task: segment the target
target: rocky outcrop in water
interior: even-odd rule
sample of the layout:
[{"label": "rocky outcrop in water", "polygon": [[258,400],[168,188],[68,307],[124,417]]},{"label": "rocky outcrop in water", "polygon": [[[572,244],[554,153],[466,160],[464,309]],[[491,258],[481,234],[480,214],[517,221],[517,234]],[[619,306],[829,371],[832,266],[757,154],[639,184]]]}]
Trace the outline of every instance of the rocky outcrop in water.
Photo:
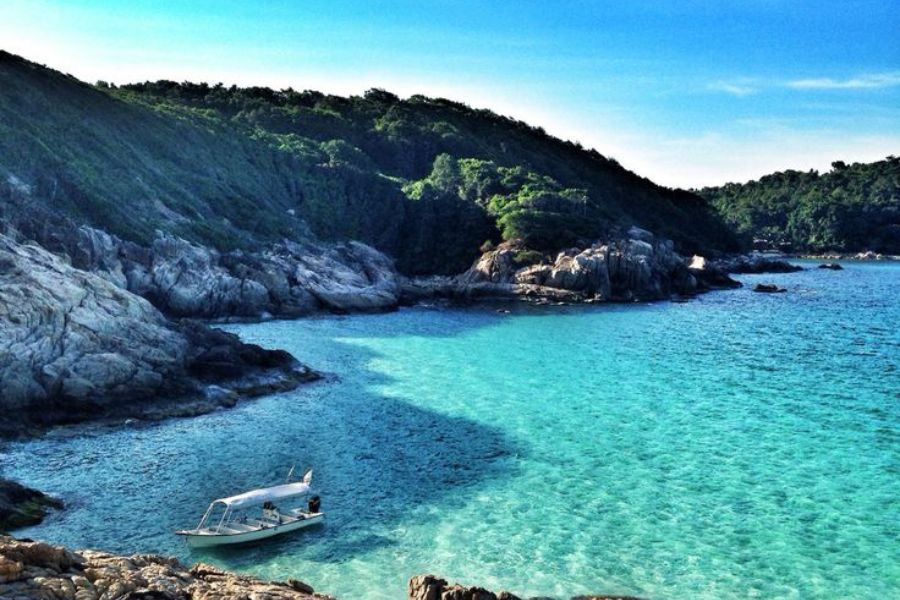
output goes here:
[{"label": "rocky outcrop in water", "polygon": [[43,543],[0,537],[0,597],[10,600],[188,600],[256,600],[328,600],[328,596],[316,593],[311,586],[299,581],[271,582],[227,572],[201,563],[187,569],[175,559],[156,555],[135,555],[124,557],[93,551],[70,552],[64,548]]},{"label": "rocky outcrop in water", "polygon": [[417,279],[404,284],[404,294],[410,299],[433,296],[474,298],[485,297],[518,297],[527,299],[582,302],[625,302],[666,299],[676,295],[691,295],[710,289],[740,286],[722,271],[715,267],[689,268],[684,258],[675,252],[672,241],[658,238],[648,231],[633,226],[622,239],[606,243],[596,243],[589,248],[564,250],[551,259],[530,251],[519,242],[508,242],[482,255],[468,271],[455,278],[441,277]]},{"label": "rocky outcrop in water", "polygon": [[753,292],[764,293],[783,293],[787,291],[786,288],[783,288],[775,284],[761,283],[757,283],[753,288]]},{"label": "rocky outcrop in water", "polygon": [[63,503],[59,500],[48,496],[36,490],[24,486],[8,479],[0,478],[0,532],[6,531],[39,523],[46,515],[49,509],[63,509]]},{"label": "rocky outcrop in water", "polygon": [[[148,402],[161,395],[173,400],[191,398],[202,403],[193,405],[192,412],[224,402],[234,403],[235,397],[291,387],[315,375],[285,352],[269,351],[240,342],[237,337],[194,322],[176,323],[167,319],[147,301],[96,274],[76,268],[37,245],[20,243],[0,234],[0,410],[4,411],[2,433],[13,433],[33,424],[39,426],[105,416],[143,414]],[[210,383],[218,384],[217,393],[210,393]],[[160,405],[151,408],[159,414]]]},{"label": "rocky outcrop in water", "polygon": [[804,270],[801,266],[792,264],[784,260],[763,255],[752,254],[746,255],[734,256],[716,261],[715,266],[726,273],[747,274],[774,273],[790,273]]}]

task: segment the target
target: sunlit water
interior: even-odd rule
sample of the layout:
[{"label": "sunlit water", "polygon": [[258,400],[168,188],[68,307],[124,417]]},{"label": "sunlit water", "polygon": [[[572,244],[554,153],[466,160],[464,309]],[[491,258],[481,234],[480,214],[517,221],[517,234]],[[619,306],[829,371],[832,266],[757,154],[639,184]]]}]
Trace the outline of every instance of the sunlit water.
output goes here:
[{"label": "sunlit water", "polygon": [[[333,379],[201,417],[127,428],[79,428],[8,446],[0,463],[5,474],[62,497],[70,508],[20,535],[121,552],[150,551],[210,562],[269,578],[297,577],[341,598],[403,598],[407,578],[425,572],[517,593],[565,598],[587,592],[627,593],[649,598],[898,598],[900,591],[900,265],[848,263],[842,273],[812,269],[798,274],[744,277],[744,282],[773,281],[790,288],[787,294],[767,295],[741,290],[709,294],[689,303],[591,307],[517,308],[510,316],[488,309],[413,308],[386,315],[323,318],[228,327],[250,341],[287,349]],[[324,526],[249,547],[225,551],[190,551],[171,532],[194,524],[210,499],[281,480],[291,464],[312,465],[329,521]]]}]

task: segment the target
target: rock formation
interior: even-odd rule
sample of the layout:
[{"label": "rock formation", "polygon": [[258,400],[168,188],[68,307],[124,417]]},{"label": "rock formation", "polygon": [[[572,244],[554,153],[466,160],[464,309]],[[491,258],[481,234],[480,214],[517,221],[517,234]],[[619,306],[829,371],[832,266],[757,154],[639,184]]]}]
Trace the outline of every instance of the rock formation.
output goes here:
[{"label": "rock formation", "polygon": [[447,581],[432,575],[420,575],[411,578],[408,584],[408,600],[520,600],[519,597],[505,591],[495,594],[479,587],[466,587],[458,584],[448,585]]},{"label": "rock formation", "polygon": [[328,600],[328,596],[315,593],[312,587],[300,581],[272,582],[226,572],[201,563],[187,569],[175,559],[154,555],[136,555],[124,557],[94,551],[70,552],[64,548],[43,543],[0,537],[0,597],[10,600],[110,600],[114,599],[147,600],[221,600],[230,599],[309,600],[313,599]]},{"label": "rock formation", "polygon": [[15,432],[24,426],[76,421],[99,416],[139,414],[146,407],[141,404],[162,395],[170,399],[203,398],[212,382],[229,389],[217,397],[233,403],[235,395],[251,395],[294,386],[315,375],[285,352],[265,350],[242,342],[235,336],[194,323],[176,323],[168,320],[146,300],[131,293],[99,275],[76,268],[35,244],[19,244],[9,237],[0,234],[0,407],[8,417],[2,420],[3,433]]},{"label": "rock formation", "polygon": [[48,509],[54,508],[59,509],[63,507],[63,503],[59,500],[48,496],[36,490],[24,486],[11,480],[0,478],[0,532],[35,524],[40,522],[46,514]]},{"label": "rock formation", "polygon": [[684,258],[675,252],[672,241],[658,238],[648,231],[633,226],[622,239],[606,243],[597,243],[585,249],[575,248],[562,251],[550,259],[530,251],[517,241],[508,242],[482,255],[468,271],[455,278],[445,277],[422,278],[406,282],[403,289],[405,297],[411,300],[431,296],[474,298],[483,297],[519,297],[529,299],[580,302],[625,302],[667,299],[675,295],[692,295],[703,291],[741,285],[715,266],[705,264],[688,266]]},{"label": "rock formation", "polygon": [[761,293],[783,293],[787,291],[786,288],[783,288],[775,284],[763,283],[759,283],[754,286],[753,291]]},{"label": "rock formation", "polygon": [[727,273],[748,274],[771,273],[788,273],[802,271],[803,267],[792,264],[784,260],[762,255],[753,254],[749,255],[742,255],[726,258],[716,262],[716,266]]},{"label": "rock formation", "polygon": [[[156,555],[117,556],[103,552],[87,550],[72,552],[63,547],[0,535],[0,598],[7,600],[270,600],[330,600],[329,596],[315,592],[311,586],[294,579],[283,582],[266,581],[250,576],[235,574],[201,563],[188,568],[173,558]],[[430,575],[420,575],[410,578],[408,586],[408,600],[519,600],[518,596],[503,591],[494,593],[483,588],[448,584],[446,580]],[[577,596],[571,600],[639,600],[624,596]]]},{"label": "rock formation", "polygon": [[341,312],[354,311],[375,311],[396,308],[399,298],[399,276],[387,256],[362,243],[352,241],[338,244],[298,243],[286,241],[254,252],[236,251],[224,253],[161,232],[149,247],[128,242],[91,227],[60,224],[52,228],[37,229],[29,222],[24,230],[46,248],[71,259],[72,266],[98,274],[117,286],[144,297],[168,316],[210,319],[284,317],[299,317],[321,310]]},{"label": "rock formation", "polygon": [[[496,594],[480,587],[469,587],[458,584],[448,585],[447,581],[432,575],[419,575],[410,579],[408,586],[408,600],[520,600],[518,596],[506,591],[501,591]],[[637,598],[629,596],[593,595],[591,596],[578,596],[571,600],[640,600]]]}]

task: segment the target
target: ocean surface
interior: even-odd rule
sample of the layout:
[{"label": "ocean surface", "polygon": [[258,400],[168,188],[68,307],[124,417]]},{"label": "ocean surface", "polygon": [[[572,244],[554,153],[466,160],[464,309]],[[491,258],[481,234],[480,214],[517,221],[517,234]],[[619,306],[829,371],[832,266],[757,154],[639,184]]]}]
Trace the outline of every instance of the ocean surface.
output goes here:
[{"label": "ocean surface", "polygon": [[[795,274],[742,276],[747,288],[708,294],[686,303],[540,308],[510,305],[511,314],[497,313],[497,307],[415,307],[384,315],[333,317],[227,326],[247,340],[287,350],[328,375],[329,380],[204,416],[149,425],[71,428],[3,448],[0,472],[65,499],[70,508],[17,535],[120,552],[155,552],[208,562],[267,578],[297,577],[338,598],[402,599],[408,577],[426,572],[495,589],[562,598],[588,592],[630,594],[652,599],[805,598],[900,598],[900,264],[849,263],[839,272],[811,269]],[[313,466],[328,524],[249,547],[215,551],[189,550],[172,531],[195,525],[211,499],[282,481],[292,465]],[[759,280],[785,285],[787,294],[755,294],[748,288]]]}]

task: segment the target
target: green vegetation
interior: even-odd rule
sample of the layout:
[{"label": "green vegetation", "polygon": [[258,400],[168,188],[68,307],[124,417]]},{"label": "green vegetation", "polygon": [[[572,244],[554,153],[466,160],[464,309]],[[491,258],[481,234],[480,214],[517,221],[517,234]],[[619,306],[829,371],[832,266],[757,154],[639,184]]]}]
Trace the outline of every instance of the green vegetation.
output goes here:
[{"label": "green vegetation", "polygon": [[745,184],[730,184],[720,187],[702,189],[699,193],[710,201],[739,233],[749,239],[767,240],[774,244],[799,252],[843,251],[856,252],[867,250],[891,254],[900,254],[900,158],[892,157],[871,164],[834,162],[829,173],[789,171],[776,173]]},{"label": "green vegetation", "polygon": [[101,82],[94,87],[11,55],[0,53],[0,210],[15,211],[26,198],[29,209],[98,226],[124,238],[147,243],[158,229],[222,248],[250,248],[284,238],[359,239],[395,256],[402,271],[413,274],[458,272],[468,267],[485,243],[520,237],[535,251],[547,252],[603,237],[634,223],[675,240],[682,252],[735,250],[736,239],[704,199],[690,192],[663,188],[630,172],[595,151],[551,137],[540,128],[447,100],[414,96],[405,100],[383,90],[371,90],[362,97],[335,97],[315,92],[158,81],[117,87]]}]

